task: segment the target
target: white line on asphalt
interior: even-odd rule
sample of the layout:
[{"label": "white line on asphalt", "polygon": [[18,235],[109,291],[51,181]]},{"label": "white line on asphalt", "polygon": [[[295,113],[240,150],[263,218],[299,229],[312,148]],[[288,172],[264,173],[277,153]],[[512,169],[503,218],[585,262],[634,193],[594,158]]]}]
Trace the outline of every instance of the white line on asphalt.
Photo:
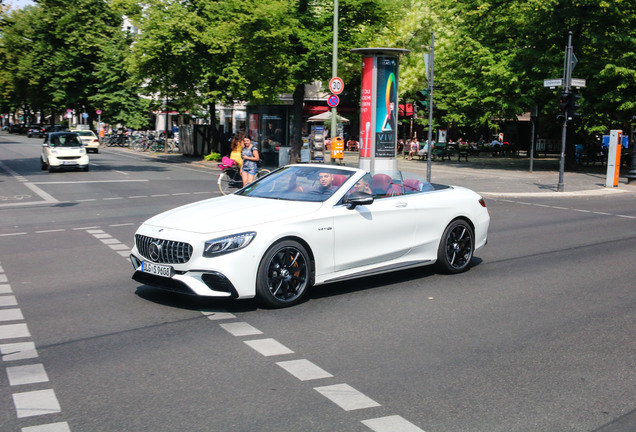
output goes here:
[{"label": "white line on asphalt", "polygon": [[214,321],[219,320],[232,319],[237,317],[233,314],[225,311],[202,311],[200,312],[204,315],[208,317],[207,318]]},{"label": "white line on asphalt", "polygon": [[381,405],[347,384],[338,384],[334,385],[313,388],[318,392],[339,406],[346,411],[376,407]]},{"label": "white line on asphalt", "polygon": [[400,416],[396,415],[366,420],[362,420],[361,422],[375,432],[424,432],[423,430],[409,422]]},{"label": "white line on asphalt", "polygon": [[83,185],[89,183],[120,183],[127,182],[125,183],[136,182],[148,182],[148,179],[122,179],[118,180],[103,180],[83,181],[79,182],[75,181],[60,181],[38,182],[33,182],[30,184],[36,185],[40,184],[45,185],[74,184],[79,184]]},{"label": "white line on asphalt", "polygon": [[38,354],[34,342],[16,342],[18,343],[0,344],[0,352],[2,355],[2,359],[4,362],[11,361],[23,360],[28,359],[37,358]]},{"label": "white line on asphalt", "polygon": [[63,229],[52,229],[50,230],[42,230],[36,231],[34,232],[38,234],[41,233],[48,233],[59,232],[63,232],[67,230]]},{"label": "white line on asphalt", "polygon": [[37,364],[33,364],[17,366],[11,366],[6,368],[7,373],[10,386],[23,385],[50,381],[42,363]]},{"label": "white line on asphalt", "polygon": [[0,339],[12,339],[19,338],[30,337],[31,335],[26,324],[20,323],[21,324],[16,324],[0,325]]},{"label": "white line on asphalt", "polygon": [[270,338],[266,339],[261,339],[255,340],[245,341],[246,344],[264,356],[275,356],[280,355],[291,354],[294,352],[285,346],[274,339]]},{"label": "white line on asphalt", "polygon": [[117,227],[130,226],[135,225],[132,223],[123,223],[119,224],[115,224],[107,225],[110,227]]},{"label": "white line on asphalt", "polygon": [[72,229],[74,230],[87,230],[98,229],[101,227],[97,226],[90,226],[86,227],[78,227]]},{"label": "white line on asphalt", "polygon": [[591,211],[590,210],[578,209],[575,208],[571,209],[571,210],[579,212],[587,213],[591,213]]},{"label": "white line on asphalt", "polygon": [[18,233],[14,233],[0,234],[0,237],[4,237],[15,236],[28,234],[25,232],[16,232]]},{"label": "white line on asphalt", "polygon": [[192,193],[187,192],[184,192],[180,193],[176,193],[170,194],[173,196],[185,195],[189,195]]},{"label": "white line on asphalt", "polygon": [[148,198],[148,196],[129,196],[126,198],[131,199],[147,198]]},{"label": "white line on asphalt", "polygon": [[53,423],[41,425],[22,428],[20,432],[71,432],[70,428],[67,422],[60,422],[56,423]]},{"label": "white line on asphalt", "polygon": [[0,283],[0,294],[5,294],[12,293],[12,290],[10,285],[8,284]]},{"label": "white line on asphalt", "polygon": [[4,295],[0,297],[0,307],[7,306],[15,306],[17,305],[17,301],[14,295]]},{"label": "white line on asphalt", "polygon": [[221,323],[220,326],[230,333],[235,336],[246,336],[251,335],[262,334],[262,332],[249,324],[245,322],[237,322],[235,323]]},{"label": "white line on asphalt", "polygon": [[0,310],[0,321],[14,321],[23,320],[24,318],[22,313],[20,309],[4,309]]},{"label": "white line on asphalt", "polygon": [[91,199],[79,199],[74,202],[91,202],[96,201],[98,200],[93,198]]},{"label": "white line on asphalt", "polygon": [[301,359],[299,360],[295,360],[280,362],[276,364],[278,365],[297,378],[302,381],[321,379],[333,377],[333,375],[306,359]]},{"label": "white line on asphalt", "polygon": [[125,198],[121,197],[111,197],[109,198],[103,198],[104,201],[109,200],[121,200]]},{"label": "white line on asphalt", "polygon": [[14,404],[16,408],[18,418],[28,417],[61,412],[61,408],[53,390],[51,389],[33,391],[13,394]]}]

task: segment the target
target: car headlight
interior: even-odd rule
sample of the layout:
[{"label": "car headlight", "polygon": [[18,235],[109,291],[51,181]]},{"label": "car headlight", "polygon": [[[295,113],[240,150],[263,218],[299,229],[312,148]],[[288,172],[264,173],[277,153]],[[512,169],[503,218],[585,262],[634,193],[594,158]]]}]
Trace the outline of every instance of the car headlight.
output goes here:
[{"label": "car headlight", "polygon": [[57,153],[57,150],[52,148],[50,151],[51,154],[53,155],[57,155],[58,151]]},{"label": "car headlight", "polygon": [[206,242],[203,253],[203,257],[212,257],[236,251],[247,246],[253,239],[256,235],[256,232],[247,232],[233,235],[211,240]]},{"label": "car headlight", "polygon": [[86,150],[83,148],[80,149],[80,154],[86,154]]}]

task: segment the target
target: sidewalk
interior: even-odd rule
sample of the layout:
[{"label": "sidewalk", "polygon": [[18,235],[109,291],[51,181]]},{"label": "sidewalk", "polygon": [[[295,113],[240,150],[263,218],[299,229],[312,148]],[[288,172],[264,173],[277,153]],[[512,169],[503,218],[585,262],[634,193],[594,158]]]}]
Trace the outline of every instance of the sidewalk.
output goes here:
[{"label": "sidewalk", "polygon": [[[605,195],[628,193],[636,194],[636,181],[629,185],[625,176],[627,170],[623,170],[619,179],[619,186],[615,188],[605,188],[606,176],[606,167],[597,166],[583,167],[577,172],[565,172],[563,178],[564,192],[557,192],[559,180],[559,158],[535,158],[533,164],[533,172],[529,172],[529,158],[509,157],[474,156],[460,162],[456,160],[431,161],[431,182],[468,187],[483,195],[504,197],[509,196],[548,196],[559,197]],[[206,161],[201,158],[185,156],[179,154],[137,153],[149,157],[156,157],[172,163],[187,163],[218,171],[218,162]],[[410,161],[398,155],[398,166],[400,170],[412,172],[426,178],[427,172],[427,161],[415,159]],[[358,152],[346,152],[342,164],[353,167],[358,167],[359,157]],[[110,147],[118,150],[127,151],[126,149]],[[325,163],[330,164],[328,157]]]}]

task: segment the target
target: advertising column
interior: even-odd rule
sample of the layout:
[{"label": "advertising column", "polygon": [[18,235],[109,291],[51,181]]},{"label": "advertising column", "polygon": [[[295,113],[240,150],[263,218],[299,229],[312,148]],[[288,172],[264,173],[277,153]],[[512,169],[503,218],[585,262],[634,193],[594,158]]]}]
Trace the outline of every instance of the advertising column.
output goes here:
[{"label": "advertising column", "polygon": [[610,135],[608,153],[607,171],[606,180],[606,187],[617,187],[619,182],[619,176],[621,163],[620,162],[621,154],[622,130],[611,130]]},{"label": "advertising column", "polygon": [[350,51],[363,55],[362,68],[360,113],[360,158],[359,167],[371,172],[397,170],[397,150],[398,78],[399,54],[407,54],[410,50],[386,48],[359,48]]}]

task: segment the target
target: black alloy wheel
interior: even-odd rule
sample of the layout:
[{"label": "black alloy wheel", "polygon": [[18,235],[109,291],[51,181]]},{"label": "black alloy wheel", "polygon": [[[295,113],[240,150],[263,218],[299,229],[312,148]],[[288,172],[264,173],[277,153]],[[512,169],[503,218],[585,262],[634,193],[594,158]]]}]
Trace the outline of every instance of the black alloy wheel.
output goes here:
[{"label": "black alloy wheel", "polygon": [[260,264],[257,277],[256,290],[257,299],[262,306],[276,308],[288,307],[299,303],[311,284],[311,264],[308,253],[302,245],[295,241],[287,240],[273,245],[265,254]]},{"label": "black alloy wheel", "polygon": [[438,266],[442,272],[450,274],[460,273],[466,271],[469,267],[474,251],[474,236],[473,231],[469,224],[464,220],[458,219],[449,224],[445,230],[440,243],[438,251]]}]

